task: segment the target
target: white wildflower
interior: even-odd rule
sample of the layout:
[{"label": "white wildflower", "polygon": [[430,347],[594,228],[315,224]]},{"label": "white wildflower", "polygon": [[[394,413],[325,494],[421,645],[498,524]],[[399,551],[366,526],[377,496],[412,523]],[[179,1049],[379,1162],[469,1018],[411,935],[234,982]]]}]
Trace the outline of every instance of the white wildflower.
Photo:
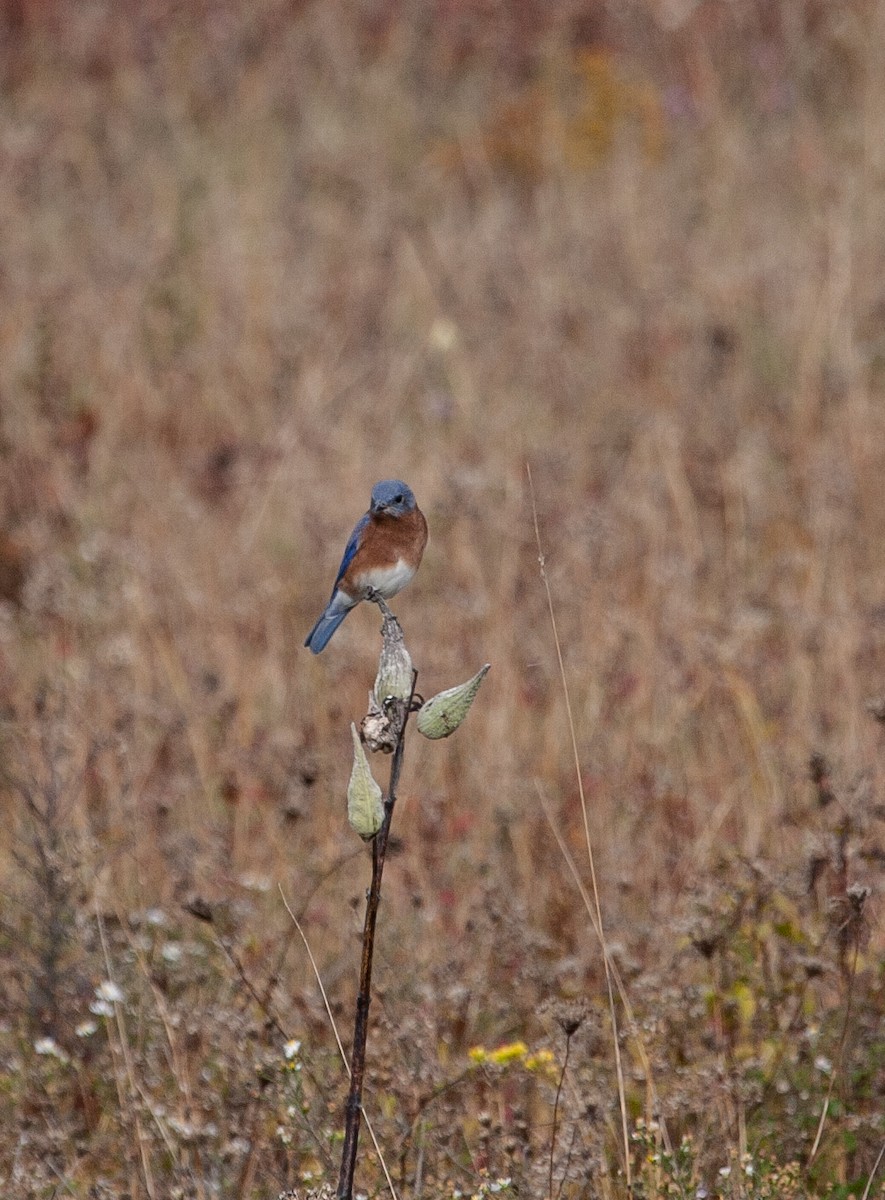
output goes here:
[{"label": "white wildflower", "polygon": [[61,1062],[68,1062],[68,1057],[52,1036],[42,1036],[35,1041],[34,1046],[35,1052],[40,1055],[55,1057]]},{"label": "white wildflower", "polygon": [[122,1002],[124,998],[124,994],[117,984],[110,980],[103,980],[95,990],[95,994],[98,1000],[107,1002],[112,1004]]}]

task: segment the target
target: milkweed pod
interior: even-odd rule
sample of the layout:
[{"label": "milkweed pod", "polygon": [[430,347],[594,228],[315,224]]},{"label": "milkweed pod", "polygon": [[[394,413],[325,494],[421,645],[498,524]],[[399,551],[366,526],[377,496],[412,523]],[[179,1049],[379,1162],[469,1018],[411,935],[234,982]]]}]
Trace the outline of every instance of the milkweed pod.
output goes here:
[{"label": "milkweed pod", "polygon": [[360,734],[363,745],[373,752],[393,753],[396,745],[396,731],[391,720],[377,703],[374,694],[369,692],[369,709],[360,724]]},{"label": "milkweed pod", "polygon": [[384,808],[381,789],[373,777],[365,752],[355,725],[351,723],[351,728],[353,743],[354,761],[347,792],[348,810],[348,820],[353,829],[366,841],[371,840],[378,832],[384,820]]},{"label": "milkweed pod", "polygon": [[455,731],[465,718],[471,706],[483,679],[491,667],[487,663],[468,682],[439,693],[424,703],[417,715],[417,727],[422,734],[432,740],[447,737]]},{"label": "milkweed pod", "polygon": [[374,687],[374,695],[378,705],[383,706],[385,700],[391,697],[408,701],[412,691],[413,667],[411,658],[401,638],[391,638],[385,637],[380,657],[378,671]]}]

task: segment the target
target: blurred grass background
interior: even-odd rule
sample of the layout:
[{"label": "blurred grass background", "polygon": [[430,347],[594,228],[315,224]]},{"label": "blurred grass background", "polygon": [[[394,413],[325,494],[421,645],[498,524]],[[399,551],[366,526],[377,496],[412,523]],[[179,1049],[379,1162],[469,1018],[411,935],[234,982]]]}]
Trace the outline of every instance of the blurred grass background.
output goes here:
[{"label": "blurred grass background", "polygon": [[[345,539],[379,477],[402,476],[413,486],[432,530],[422,571],[396,604],[426,695],[494,664],[466,726],[449,743],[410,745],[383,905],[367,1103],[402,1196],[444,1197],[507,1176],[520,1196],[546,1195],[554,1081],[529,1053],[546,1048],[562,1063],[561,1004],[581,1003],[554,1158],[563,1197],[627,1195],[600,950],[545,811],[585,873],[584,831],[525,478],[529,463],[577,728],[606,927],[633,1009],[623,1020],[634,1195],[862,1195],[885,1137],[881,884],[885,847],[881,700],[885,659],[885,3],[659,1],[417,0],[170,4],[5,0],[0,58],[0,664],[2,1189],[5,1196],[262,1197],[334,1174],[344,1084],[318,990],[277,888],[300,916],[347,1034],[368,865],[343,816],[352,720],[362,715],[378,649],[375,611],[356,611],[318,661],[300,643],[327,597]],[[527,1053],[479,1063],[469,1049],[525,1042]],[[812,1167],[807,1160],[830,1085],[828,1119]],[[368,1151],[359,1174],[374,1195],[382,1179]]]}]

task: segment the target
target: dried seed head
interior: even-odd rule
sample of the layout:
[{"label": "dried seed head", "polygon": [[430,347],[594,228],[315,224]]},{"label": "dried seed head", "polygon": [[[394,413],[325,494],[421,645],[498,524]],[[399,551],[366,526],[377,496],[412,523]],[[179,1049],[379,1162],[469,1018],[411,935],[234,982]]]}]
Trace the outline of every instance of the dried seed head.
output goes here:
[{"label": "dried seed head", "polygon": [[864,907],[867,900],[871,894],[871,887],[855,883],[847,888],[846,895],[852,908],[858,917],[862,916]]},{"label": "dried seed head", "polygon": [[587,1018],[589,1010],[586,1000],[580,999],[561,1003],[554,1009],[554,1017],[567,1038],[571,1038],[577,1031]]},{"label": "dried seed head", "polygon": [[396,745],[397,731],[391,718],[387,711],[383,711],[376,701],[374,694],[369,693],[369,710],[362,720],[360,726],[362,738],[366,746],[373,752],[392,753]]}]

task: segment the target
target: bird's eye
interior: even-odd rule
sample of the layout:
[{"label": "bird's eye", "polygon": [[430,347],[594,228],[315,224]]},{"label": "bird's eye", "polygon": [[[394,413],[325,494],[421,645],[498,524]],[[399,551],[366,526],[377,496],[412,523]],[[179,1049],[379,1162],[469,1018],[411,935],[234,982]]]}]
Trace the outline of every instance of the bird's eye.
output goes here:
[{"label": "bird's eye", "polygon": [[405,497],[401,494],[397,494],[394,498],[394,504],[401,504]]}]

